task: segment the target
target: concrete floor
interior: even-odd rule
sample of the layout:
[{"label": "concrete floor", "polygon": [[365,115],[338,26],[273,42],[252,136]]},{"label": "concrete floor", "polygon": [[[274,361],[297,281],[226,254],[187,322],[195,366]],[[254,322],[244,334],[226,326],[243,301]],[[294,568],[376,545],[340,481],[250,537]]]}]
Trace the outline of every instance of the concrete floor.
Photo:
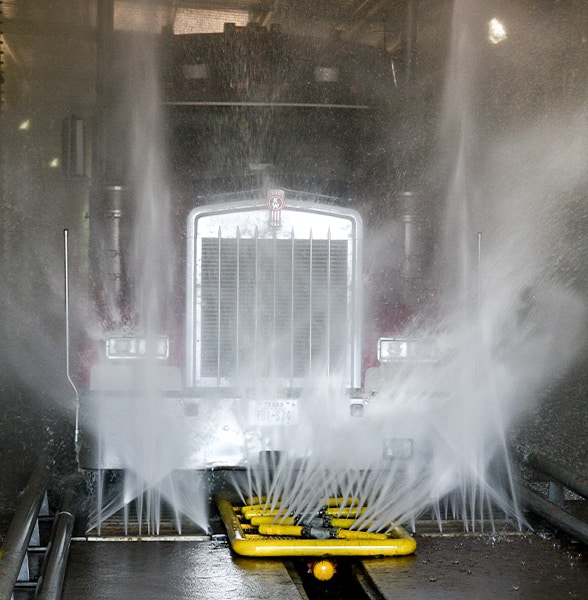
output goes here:
[{"label": "concrete floor", "polygon": [[426,598],[430,600],[494,600],[500,598],[522,598],[531,600],[569,598],[585,598],[588,575],[588,557],[586,549],[576,544],[567,544],[556,538],[528,534],[524,535],[457,536],[450,538],[420,538],[416,555],[394,563],[390,561],[386,564],[376,560],[364,561],[366,570],[386,600],[401,598],[409,600]]},{"label": "concrete floor", "polygon": [[90,600],[108,598],[140,598],[144,600],[175,599],[238,600],[299,600],[301,596],[282,563],[269,560],[257,560],[233,559],[227,542],[223,541],[205,542],[148,542],[138,543],[104,542],[73,542],[62,596],[63,600]]},{"label": "concrete floor", "polygon": [[[532,600],[570,598],[584,599],[588,580],[588,559],[586,549],[551,536],[510,534],[506,535],[431,537],[418,538],[417,554],[407,557],[363,560],[362,578],[372,583],[386,600],[401,598],[411,599],[492,600],[499,598],[522,598]],[[281,560],[251,559],[232,556],[226,541],[208,542],[73,542],[62,596],[64,600],[89,600],[101,598],[182,599],[194,598],[207,600],[260,599],[297,599],[303,597],[290,578]]]}]

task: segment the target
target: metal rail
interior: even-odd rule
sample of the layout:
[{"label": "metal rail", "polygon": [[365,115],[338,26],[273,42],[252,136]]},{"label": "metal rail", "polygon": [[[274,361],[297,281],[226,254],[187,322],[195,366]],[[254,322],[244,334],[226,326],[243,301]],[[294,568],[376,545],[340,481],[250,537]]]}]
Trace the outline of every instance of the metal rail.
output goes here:
[{"label": "metal rail", "polygon": [[522,501],[530,509],[555,526],[588,545],[588,524],[572,514],[565,509],[564,486],[585,499],[588,499],[588,478],[583,476],[547,457],[534,453],[527,456],[523,461],[526,466],[546,474],[550,479],[548,497],[544,497],[527,487],[523,487],[520,491]]},{"label": "metal rail", "polygon": [[27,550],[40,510],[47,486],[49,470],[46,460],[41,460],[35,468],[21,496],[0,552],[0,600],[10,600],[22,565],[26,555]]},{"label": "metal rail", "polygon": [[531,453],[525,459],[526,465],[544,473],[582,497],[588,499],[588,476],[583,476],[547,457],[535,453]]},{"label": "metal rail", "polygon": [[528,489],[522,489],[520,493],[523,503],[529,508],[558,528],[573,536],[588,546],[588,524],[568,513],[565,509],[542,497],[538,494]]},{"label": "metal rail", "polygon": [[60,600],[71,539],[75,520],[76,508],[77,487],[80,480],[79,476],[74,476],[66,490],[62,502],[61,509],[57,515],[38,585],[35,600]]}]

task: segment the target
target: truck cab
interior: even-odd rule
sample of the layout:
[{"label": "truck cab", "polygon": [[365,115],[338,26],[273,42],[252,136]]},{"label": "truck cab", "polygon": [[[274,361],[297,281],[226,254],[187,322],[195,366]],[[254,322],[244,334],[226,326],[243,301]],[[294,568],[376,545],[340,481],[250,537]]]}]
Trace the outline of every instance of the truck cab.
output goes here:
[{"label": "truck cab", "polygon": [[[333,40],[313,40],[255,26],[239,28],[229,24],[221,34],[161,35],[157,100],[162,136],[148,141],[162,151],[165,187],[150,204],[138,178],[97,180],[90,210],[91,275],[96,324],[87,371],[87,387],[80,400],[82,467],[90,469],[132,469],[140,452],[166,457],[166,466],[175,469],[244,468],[266,451],[283,451],[292,456],[306,456],[309,434],[324,426],[341,427],[341,436],[360,428],[374,432],[357,461],[412,456],[413,446],[410,433],[381,431],[378,422],[378,395],[406,365],[433,365],[438,359],[435,343],[419,337],[417,326],[432,298],[427,272],[430,243],[425,204],[417,193],[393,189],[386,183],[393,168],[387,147],[394,113],[395,83],[389,55],[375,48]],[[149,268],[156,262],[158,278],[151,278]],[[145,301],[156,286],[154,306]],[[142,274],[132,267],[135,263],[147,264]]]}]

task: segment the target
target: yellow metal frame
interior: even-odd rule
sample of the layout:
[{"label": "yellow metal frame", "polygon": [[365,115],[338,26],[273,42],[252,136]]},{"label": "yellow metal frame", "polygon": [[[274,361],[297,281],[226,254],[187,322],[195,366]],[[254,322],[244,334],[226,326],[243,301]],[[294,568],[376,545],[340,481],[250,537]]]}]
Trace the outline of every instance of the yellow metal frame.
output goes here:
[{"label": "yellow metal frame", "polygon": [[257,528],[244,522],[240,507],[235,507],[226,495],[219,495],[216,499],[218,509],[228,534],[232,549],[239,555],[253,557],[284,557],[288,556],[305,557],[328,556],[360,556],[364,557],[391,556],[402,556],[414,553],[416,549],[416,541],[401,526],[396,526],[390,534],[374,536],[367,535],[363,538],[309,539],[296,536],[271,536],[261,535]]}]

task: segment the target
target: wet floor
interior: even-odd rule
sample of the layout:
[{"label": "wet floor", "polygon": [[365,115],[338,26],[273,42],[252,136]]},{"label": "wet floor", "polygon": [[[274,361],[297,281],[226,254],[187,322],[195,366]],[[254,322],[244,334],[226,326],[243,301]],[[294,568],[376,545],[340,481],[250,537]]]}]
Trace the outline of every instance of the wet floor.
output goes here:
[{"label": "wet floor", "polygon": [[492,600],[508,598],[529,600],[573,598],[583,599],[588,597],[588,556],[579,544],[566,544],[555,538],[544,538],[531,534],[524,535],[424,538],[418,540],[418,549],[416,555],[393,561],[368,560],[363,562],[366,572],[386,600],[401,598],[405,600],[421,599],[434,600]]},{"label": "wet floor", "polygon": [[102,600],[106,599],[175,600],[193,599],[204,600],[300,600],[301,596],[283,564],[279,561],[237,558],[232,556],[228,543],[224,539],[202,542],[72,542],[61,600]]},{"label": "wet floor", "polygon": [[[429,537],[419,538],[415,556],[364,560],[360,579],[377,590],[375,598],[394,599],[440,599],[459,600],[515,598],[557,600],[561,598],[586,598],[588,587],[588,563],[586,551],[582,546],[555,538],[530,534],[503,535]],[[297,600],[306,597],[291,578],[284,564],[278,560],[235,557],[224,539],[204,542],[72,542],[62,599],[67,600],[86,600],[110,598],[171,599],[208,599]]]}]

